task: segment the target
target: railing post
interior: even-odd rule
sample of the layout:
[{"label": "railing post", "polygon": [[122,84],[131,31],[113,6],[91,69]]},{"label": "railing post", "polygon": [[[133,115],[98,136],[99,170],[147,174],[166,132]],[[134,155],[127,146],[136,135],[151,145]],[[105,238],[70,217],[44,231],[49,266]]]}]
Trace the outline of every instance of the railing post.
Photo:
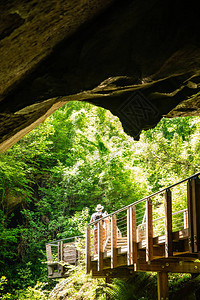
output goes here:
[{"label": "railing post", "polygon": [[[62,264],[64,259],[63,258],[63,241],[60,241],[60,260],[61,262]],[[63,265],[61,264],[59,270],[60,268],[60,272],[63,273],[64,269]]]},{"label": "railing post", "polygon": [[58,265],[58,269],[59,273],[62,273],[63,268],[61,264],[60,263],[61,259],[60,254],[61,256],[61,244],[59,240],[58,243],[58,247],[57,245],[58,248],[57,253]]},{"label": "railing post", "polygon": [[63,261],[63,241],[60,241],[60,261]]},{"label": "railing post", "polygon": [[113,268],[117,267],[117,221],[115,213],[113,216],[112,214],[111,221],[111,268]]},{"label": "railing post", "polygon": [[87,226],[86,237],[86,274],[89,274],[91,269],[91,230],[90,226]]},{"label": "railing post", "polygon": [[168,257],[173,255],[172,235],[172,208],[171,197],[171,193],[170,189],[167,189],[165,192],[164,202],[165,206],[165,257]]},{"label": "railing post", "polygon": [[75,261],[76,259],[75,265],[79,264],[78,263],[79,255],[79,251],[78,251],[76,246],[77,244],[77,237],[75,237],[74,240],[75,254]]},{"label": "railing post", "polygon": [[[52,251],[51,246],[52,245],[48,244],[46,246],[47,262],[47,263],[50,262],[52,262]],[[49,266],[48,267],[48,274],[49,276],[53,275],[53,268]]]},{"label": "railing post", "polygon": [[58,241],[57,246],[58,244],[57,248],[58,246],[57,255],[58,263],[60,260],[60,241]]},{"label": "railing post", "polygon": [[136,220],[136,206],[131,206],[130,209],[130,232],[131,250],[131,264],[133,264],[137,262],[137,240],[136,227],[137,229]]},{"label": "railing post", "polygon": [[152,260],[153,258],[153,230],[152,213],[152,202],[150,198],[148,198],[146,202],[146,260],[147,262]]},{"label": "railing post", "polygon": [[129,265],[133,264],[137,262],[137,246],[136,223],[136,207],[134,206],[132,206],[127,209],[127,264]]},{"label": "railing post", "polygon": [[193,230],[194,248],[194,252],[199,252],[200,250],[200,181],[198,177],[197,177],[191,180],[192,187],[192,201],[193,219]]},{"label": "railing post", "polygon": [[110,238],[110,223],[108,218],[106,218],[104,219],[105,229],[105,242],[109,236]]},{"label": "railing post", "polygon": [[188,211],[184,211],[184,229],[188,228]]},{"label": "railing post", "polygon": [[98,233],[98,271],[104,270],[103,269],[103,229],[102,220],[101,220],[97,223]]},{"label": "railing post", "polygon": [[130,265],[131,263],[131,236],[130,221],[130,206],[127,210],[127,265]]},{"label": "railing post", "polygon": [[190,179],[187,183],[187,192],[188,210],[188,236],[189,248],[189,252],[192,253],[194,252],[194,248],[193,231],[193,217],[192,200],[192,186],[191,181]]},{"label": "railing post", "polygon": [[51,261],[52,263],[52,252],[51,245],[49,244],[47,244],[46,247],[47,261]]}]

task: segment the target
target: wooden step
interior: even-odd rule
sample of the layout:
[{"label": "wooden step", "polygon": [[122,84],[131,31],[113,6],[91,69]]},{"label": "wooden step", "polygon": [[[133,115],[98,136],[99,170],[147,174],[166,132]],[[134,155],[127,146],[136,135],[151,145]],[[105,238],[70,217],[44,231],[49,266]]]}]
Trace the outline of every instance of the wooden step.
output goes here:
[{"label": "wooden step", "polygon": [[[117,248],[124,247],[128,246],[127,245],[127,237],[118,237],[117,240]],[[104,251],[110,251],[111,249],[111,238],[109,237],[106,242],[104,247]]]},{"label": "wooden step", "polygon": [[[127,245],[127,242],[120,242],[122,243],[117,243],[117,246],[119,246],[122,245],[120,246]],[[111,247],[111,244],[110,243],[106,245],[106,249],[108,247]]]},{"label": "wooden step", "polygon": [[[120,244],[122,245],[117,245],[117,248],[120,248],[122,247],[125,248],[123,247],[127,248],[127,244]],[[109,246],[105,248],[104,251],[110,251],[111,250],[111,246],[110,248]]]},{"label": "wooden step", "polygon": [[[117,242],[126,242],[127,241],[127,237],[123,237],[125,238],[117,238]],[[107,242],[110,243],[111,242],[110,237]]]}]

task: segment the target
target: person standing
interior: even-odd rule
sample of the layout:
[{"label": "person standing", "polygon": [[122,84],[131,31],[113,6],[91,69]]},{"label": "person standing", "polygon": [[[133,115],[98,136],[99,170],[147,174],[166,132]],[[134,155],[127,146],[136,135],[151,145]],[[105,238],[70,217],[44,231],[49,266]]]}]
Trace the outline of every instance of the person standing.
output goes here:
[{"label": "person standing", "polygon": [[[92,214],[91,218],[90,223],[94,222],[103,217],[107,215],[103,213],[103,211],[104,207],[100,204],[98,204],[95,210],[96,210],[96,212]],[[94,226],[94,254],[97,254],[98,250],[98,236],[97,223],[95,223]],[[103,227],[103,241],[105,238],[105,230]]]}]

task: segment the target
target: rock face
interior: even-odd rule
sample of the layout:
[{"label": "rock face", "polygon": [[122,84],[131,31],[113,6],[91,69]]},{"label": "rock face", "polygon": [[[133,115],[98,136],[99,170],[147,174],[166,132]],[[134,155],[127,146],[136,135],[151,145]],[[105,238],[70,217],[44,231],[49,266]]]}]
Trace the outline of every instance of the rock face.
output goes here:
[{"label": "rock face", "polygon": [[106,108],[119,117],[126,132],[137,139],[142,129],[147,129],[156,125],[163,115],[170,117],[194,115],[199,115],[200,107],[200,50],[199,19],[196,1],[185,3],[176,0],[163,2],[154,0],[143,1],[95,0],[48,0],[44,1],[34,0],[3,0],[0,5],[1,14],[0,27],[0,152],[4,151],[58,108],[67,102],[75,100],[86,101]]}]

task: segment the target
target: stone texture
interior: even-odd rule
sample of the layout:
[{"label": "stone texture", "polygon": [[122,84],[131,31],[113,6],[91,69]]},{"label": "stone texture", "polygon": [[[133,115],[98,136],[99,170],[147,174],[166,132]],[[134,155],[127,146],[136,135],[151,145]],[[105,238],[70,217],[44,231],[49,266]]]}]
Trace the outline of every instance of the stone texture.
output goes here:
[{"label": "stone texture", "polygon": [[199,115],[200,61],[199,15],[193,0],[190,4],[177,1],[161,1],[151,0],[144,2],[140,1],[98,0],[89,1],[74,0],[18,1],[1,1],[0,8],[2,12],[0,23],[0,100],[1,104],[0,113],[0,151],[4,151],[56,109],[68,101],[76,100],[89,102],[106,108],[119,117],[126,132],[138,139],[142,129],[154,127],[163,115],[170,117],[192,115]]}]

